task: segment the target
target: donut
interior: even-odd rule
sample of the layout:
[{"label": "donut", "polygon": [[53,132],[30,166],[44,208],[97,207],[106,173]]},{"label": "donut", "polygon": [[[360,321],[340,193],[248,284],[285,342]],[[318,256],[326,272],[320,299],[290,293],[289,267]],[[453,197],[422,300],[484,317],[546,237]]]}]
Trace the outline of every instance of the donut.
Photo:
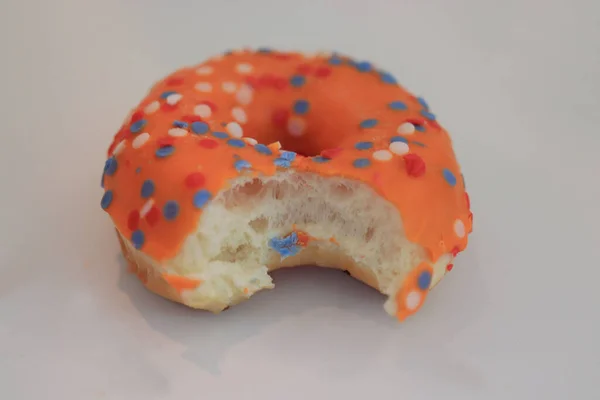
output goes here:
[{"label": "donut", "polygon": [[229,51],[193,66],[180,68],[154,84],[144,98],[129,112],[108,149],[102,175],[101,207],[110,216],[128,266],[151,292],[189,307],[217,313],[250,298],[256,292],[274,287],[269,271],[300,265],[314,265],[342,270],[387,296],[382,308],[401,322],[421,308],[430,290],[452,269],[456,255],[466,249],[473,219],[463,177],[448,133],[438,122],[427,102],[401,86],[392,74],[369,63],[338,53],[308,54],[259,48]]}]

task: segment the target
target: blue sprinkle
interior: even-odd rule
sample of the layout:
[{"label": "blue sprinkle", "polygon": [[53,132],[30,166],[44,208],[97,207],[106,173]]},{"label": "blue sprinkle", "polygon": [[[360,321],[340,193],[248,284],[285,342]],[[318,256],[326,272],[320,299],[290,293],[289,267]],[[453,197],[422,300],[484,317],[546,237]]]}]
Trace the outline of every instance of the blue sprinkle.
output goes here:
[{"label": "blue sprinkle", "polygon": [[145,241],[145,237],[143,232],[141,230],[137,230],[132,233],[131,239],[132,243],[136,249],[140,249],[143,245]]},{"label": "blue sprinkle", "polygon": [[297,114],[302,115],[308,112],[309,108],[309,103],[305,100],[300,100],[296,101],[293,107],[294,112]]},{"label": "blue sprinkle", "polygon": [[272,151],[266,146],[263,144],[259,144],[261,143],[254,145],[254,149],[258,152],[265,155],[272,155]]},{"label": "blue sprinkle", "polygon": [[428,271],[422,271],[418,277],[417,281],[418,287],[422,290],[427,290],[429,287],[431,283],[432,277],[430,272]]},{"label": "blue sprinkle", "polygon": [[136,175],[137,174],[141,173],[141,167],[137,167],[135,171]]},{"label": "blue sprinkle", "polygon": [[353,162],[353,166],[356,168],[364,168],[370,166],[371,164],[370,160],[365,158],[359,158],[361,159],[357,159]]},{"label": "blue sprinkle", "polygon": [[323,163],[331,161],[331,159],[327,158],[324,157],[319,155],[319,156],[314,157],[311,159],[315,162],[319,163]]},{"label": "blue sprinkle", "polygon": [[417,97],[417,100],[422,107],[427,110],[429,110],[429,106],[425,99],[421,97]]},{"label": "blue sprinkle", "polygon": [[177,201],[172,200],[167,202],[166,202],[163,208],[163,214],[166,220],[173,220],[178,216],[179,212],[179,205]]},{"label": "blue sprinkle", "polygon": [[426,118],[433,121],[434,119],[435,121],[436,117],[433,113],[431,113],[425,110],[422,110],[420,113]]},{"label": "blue sprinkle", "polygon": [[229,135],[227,133],[218,131],[219,132],[213,132],[212,135],[220,139],[225,139],[229,137]]},{"label": "blue sprinkle", "polygon": [[188,123],[183,121],[175,120],[173,123],[173,125],[174,127],[187,129],[188,125]]},{"label": "blue sprinkle", "polygon": [[290,161],[283,158],[276,158],[274,161],[274,165],[278,167],[286,168],[290,168],[291,167],[291,163]]},{"label": "blue sprinkle", "polygon": [[177,94],[177,92],[175,91],[167,91],[163,92],[160,96],[160,98],[165,99],[171,95],[173,94]]},{"label": "blue sprinkle", "polygon": [[376,119],[367,119],[362,121],[361,120],[360,127],[363,128],[371,128],[376,126],[378,122],[378,120]]},{"label": "blue sprinkle", "polygon": [[290,80],[290,84],[295,87],[300,87],[304,85],[306,80],[304,76],[300,75],[294,75]]},{"label": "blue sprinkle", "polygon": [[237,139],[231,139],[227,141],[227,144],[233,147],[241,148],[245,147],[245,143],[243,140]]},{"label": "blue sprinkle", "polygon": [[390,139],[390,143],[399,142],[407,143],[408,145],[408,140],[406,138],[399,136],[395,136]]},{"label": "blue sprinkle", "polygon": [[141,192],[141,197],[144,198],[148,198],[154,194],[155,188],[154,182],[151,180],[145,180],[142,185]]},{"label": "blue sprinkle", "polygon": [[112,202],[113,198],[113,193],[110,189],[103,194],[101,201],[101,207],[105,210],[109,207]]},{"label": "blue sprinkle", "polygon": [[203,134],[207,133],[209,129],[209,125],[205,122],[201,121],[196,121],[191,124],[191,126],[192,132],[196,134]]},{"label": "blue sprinkle", "polygon": [[170,146],[166,146],[158,148],[155,153],[157,157],[158,157],[162,158],[167,157],[174,153],[175,149],[174,147],[169,145]]},{"label": "blue sprinkle", "polygon": [[328,61],[329,64],[332,65],[340,65],[344,62],[343,61],[340,57],[336,56],[332,56]]},{"label": "blue sprinkle", "polygon": [[193,204],[196,208],[200,209],[204,207],[212,197],[210,192],[209,191],[205,189],[201,189],[194,194],[193,200]]},{"label": "blue sprinkle", "polygon": [[443,172],[443,174],[444,178],[449,185],[453,187],[456,185],[457,181],[455,176],[450,170],[445,168],[442,172]]},{"label": "blue sprinkle", "polygon": [[278,252],[282,259],[295,255],[300,251],[300,246],[298,246],[298,237],[296,232],[292,232],[291,234],[285,237],[281,238],[276,237],[269,240],[269,247]]},{"label": "blue sprinkle", "polygon": [[289,151],[281,151],[280,158],[285,159],[283,160],[294,161],[295,159],[297,154],[295,152]]},{"label": "blue sprinkle", "polygon": [[385,83],[392,84],[396,84],[398,83],[394,76],[387,72],[380,72],[380,76],[381,80]]},{"label": "blue sprinkle", "polygon": [[415,145],[422,147],[426,147],[426,145],[424,143],[416,141],[411,142]]},{"label": "blue sprinkle", "polygon": [[361,72],[368,72],[372,70],[372,64],[366,61],[360,61],[362,62],[355,63],[355,67]]},{"label": "blue sprinkle", "polygon": [[405,110],[407,109],[407,105],[404,102],[400,101],[394,101],[390,103],[389,102],[389,107],[393,110]]},{"label": "blue sprinkle", "polygon": [[421,124],[414,124],[415,128],[415,130],[419,131],[420,132],[424,132],[425,130],[425,126]]},{"label": "blue sprinkle", "polygon": [[147,122],[145,119],[141,119],[131,124],[130,129],[131,133],[139,133],[145,126]]},{"label": "blue sprinkle", "polygon": [[359,150],[367,150],[372,148],[373,147],[373,143],[371,142],[359,142],[355,144],[355,148]]},{"label": "blue sprinkle", "polygon": [[244,169],[248,169],[252,168],[252,166],[248,161],[239,159],[241,160],[239,160],[235,161],[234,166],[237,171],[240,172]]},{"label": "blue sprinkle", "polygon": [[116,159],[113,155],[113,157],[108,158],[105,163],[104,172],[106,175],[111,176],[115,173],[118,167],[118,164]]}]

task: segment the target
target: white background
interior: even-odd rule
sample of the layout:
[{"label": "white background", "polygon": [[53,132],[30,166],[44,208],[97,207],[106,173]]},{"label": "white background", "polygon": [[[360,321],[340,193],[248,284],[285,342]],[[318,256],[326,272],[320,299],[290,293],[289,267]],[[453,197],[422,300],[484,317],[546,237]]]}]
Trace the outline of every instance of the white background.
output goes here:
[{"label": "white background", "polygon": [[[92,399],[260,399],[269,400],[394,398],[409,399],[600,399],[600,302],[598,249],[600,245],[600,2],[592,0],[289,1],[243,1],[73,0],[31,1],[3,0],[0,4],[0,398],[8,400],[33,399],[87,400]],[[453,139],[472,200],[476,226],[469,247],[417,315],[401,325],[382,311],[383,297],[337,271],[299,269],[274,274],[277,288],[217,316],[191,311],[150,294],[124,268],[109,218],[100,210],[100,179],[106,148],[128,110],[139,101],[153,81],[176,68],[196,63],[223,50],[245,46],[306,50],[336,50],[377,63],[394,73],[405,86],[426,98]]]}]

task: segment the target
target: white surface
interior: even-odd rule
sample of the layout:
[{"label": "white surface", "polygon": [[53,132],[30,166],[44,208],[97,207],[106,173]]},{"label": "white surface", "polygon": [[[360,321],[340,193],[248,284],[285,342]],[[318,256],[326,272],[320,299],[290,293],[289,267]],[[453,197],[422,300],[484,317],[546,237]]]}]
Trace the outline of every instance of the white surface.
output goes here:
[{"label": "white surface", "polygon": [[[600,399],[599,293],[600,149],[600,7],[598,1],[511,0],[361,1],[81,1],[3,1],[0,6],[1,75],[0,216],[0,399],[265,399],[269,400],[394,398],[408,399]],[[400,326],[382,311],[383,297],[339,272],[301,269],[274,274],[277,288],[218,316],[188,310],[151,295],[124,269],[110,222],[99,206],[99,183],[105,150],[122,119],[153,81],[177,67],[199,61],[220,51],[245,45],[307,50],[335,49],[382,64],[411,89],[425,96],[453,137],[473,203],[475,230],[469,248],[416,316]]]}]

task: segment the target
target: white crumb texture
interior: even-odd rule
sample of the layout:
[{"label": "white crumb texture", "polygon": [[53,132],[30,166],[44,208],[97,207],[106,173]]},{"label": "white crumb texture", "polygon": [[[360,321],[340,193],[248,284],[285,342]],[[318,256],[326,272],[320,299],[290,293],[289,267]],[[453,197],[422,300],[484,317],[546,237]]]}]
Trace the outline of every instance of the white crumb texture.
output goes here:
[{"label": "white crumb texture", "polygon": [[[307,247],[300,250],[299,257],[303,251],[313,250],[310,254],[343,254],[346,259],[351,259],[359,268],[370,271],[380,291],[389,297],[383,308],[391,315],[396,314],[395,295],[407,273],[427,259],[426,252],[422,247],[406,239],[400,215],[393,205],[377,194],[369,185],[353,180],[323,177],[316,174],[288,171],[260,177],[241,177],[232,181],[228,189],[222,190],[205,208],[198,223],[196,232],[188,237],[178,255],[169,261],[159,264],[140,251],[134,249],[129,241],[123,236],[125,244],[136,259],[143,259],[153,265],[154,273],[176,274],[201,280],[202,284],[193,290],[187,290],[182,293],[183,302],[189,306],[217,312],[245,300],[257,291],[274,287],[269,271],[280,267],[283,260],[278,252],[269,246],[270,239],[288,236],[293,230],[305,232],[311,237]],[[453,260],[451,254],[444,254],[433,266],[434,270],[431,288],[445,275],[445,266]],[[317,257],[307,263],[344,269],[343,265],[322,265],[323,261]]]}]

